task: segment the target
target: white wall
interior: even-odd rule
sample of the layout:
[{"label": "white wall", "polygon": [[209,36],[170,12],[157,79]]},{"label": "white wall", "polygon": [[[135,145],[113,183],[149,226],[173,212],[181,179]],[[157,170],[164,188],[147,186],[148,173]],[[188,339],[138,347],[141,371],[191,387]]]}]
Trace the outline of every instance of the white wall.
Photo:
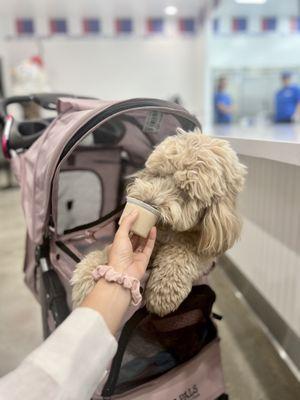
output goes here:
[{"label": "white wall", "polygon": [[154,97],[166,99],[177,93],[182,97],[184,104],[191,112],[196,113],[202,121],[206,110],[203,103],[204,75],[206,70],[205,41],[203,35],[196,37],[179,37],[141,38],[137,37],[123,38],[72,39],[64,38],[56,38],[37,41],[24,40],[26,41],[10,40],[6,45],[6,57],[10,65],[14,65],[24,58],[40,52],[45,62],[45,66],[50,82],[50,86],[53,91],[67,92],[111,99],[115,99],[135,97]]},{"label": "white wall", "polygon": [[197,17],[201,9],[207,4],[209,8],[213,7],[211,0],[172,0],[171,4],[178,8],[178,14],[175,16],[166,16],[164,10],[166,6],[170,4],[170,0],[63,0],[0,0],[0,37],[15,36],[15,22],[16,18],[33,18],[35,26],[35,35],[40,36],[49,35],[49,18],[66,18],[68,26],[68,33],[71,35],[77,35],[82,33],[82,18],[89,17],[100,18],[102,26],[102,33],[106,36],[110,36],[114,34],[114,19],[121,17],[129,17],[133,19],[133,31],[138,34],[145,34],[146,30],[145,20],[150,17],[163,17],[165,20],[166,32],[172,31],[177,22],[177,17]]},{"label": "white wall", "polygon": [[[234,69],[243,68],[261,68],[294,67],[300,65],[300,61],[297,50],[300,45],[300,33],[291,33],[290,24],[290,17],[299,16],[300,10],[300,4],[298,0],[290,0],[286,1],[278,0],[267,0],[263,5],[243,4],[239,4],[234,0],[223,0],[218,8],[212,13],[211,20],[218,17],[219,23],[219,32],[210,36],[211,62],[211,66],[215,68],[230,68]],[[231,27],[233,17],[246,17],[248,22],[248,27],[247,32],[233,33]],[[277,17],[277,25],[276,32],[261,32],[261,19],[264,17]]]},{"label": "white wall", "polygon": [[0,50],[1,70],[1,74],[0,78],[1,80],[1,84],[4,89],[5,93],[9,87],[10,83],[9,74],[10,68],[8,64],[8,60],[6,56],[7,54],[7,49],[5,41],[3,41],[0,37]]},{"label": "white wall", "polygon": [[[79,0],[75,1],[69,0],[12,0],[8,3],[0,0],[2,11],[0,17],[0,37],[4,38],[4,57],[7,66],[5,80],[8,95],[12,93],[9,70],[22,60],[38,53],[43,57],[52,90],[70,92],[106,98],[125,98],[139,96],[167,98],[176,94],[181,96],[184,104],[191,112],[196,113],[202,121],[206,112],[203,104],[204,72],[207,66],[203,53],[204,49],[203,36],[186,37],[178,32],[178,17],[196,17],[205,3],[211,5],[210,0],[175,0],[171,2],[178,7],[178,15],[168,18],[164,13],[165,6],[169,4],[169,0]],[[36,37],[31,39],[15,38],[15,18],[30,17],[35,20]],[[92,16],[102,19],[103,29],[101,36],[80,38],[82,34],[81,19]],[[68,20],[69,36],[49,38],[49,18],[64,17]],[[115,37],[114,18],[129,16],[133,19],[134,33],[127,38]],[[165,17],[165,35],[145,37],[147,17]]]},{"label": "white wall", "polygon": [[265,16],[289,16],[296,15],[299,10],[299,4],[298,0],[268,0],[262,4],[240,4],[233,0],[221,0],[220,5],[215,12],[215,16],[228,17],[233,15],[238,16],[245,16],[245,15],[253,17],[264,15]]},{"label": "white wall", "polygon": [[300,167],[269,160],[245,156],[240,156],[241,161],[248,167],[248,175],[246,181],[246,187],[240,198],[240,205],[243,216],[244,223],[241,240],[228,252],[229,256],[244,274],[261,293],[279,314],[296,335],[300,335],[300,252],[299,248],[300,230],[300,212],[299,208],[300,194]]},{"label": "white wall", "polygon": [[288,35],[273,33],[268,34],[256,35],[239,34],[231,35],[211,35],[210,43],[211,53],[211,67],[216,68],[230,68],[234,69],[243,68],[284,68],[300,66],[299,50],[300,48],[300,34],[292,34]]},{"label": "white wall", "polygon": [[210,58],[211,52],[209,39],[210,33],[210,27],[208,23],[203,27],[202,35],[199,35],[196,41],[196,47],[194,56],[195,58],[195,79],[192,75],[191,79],[194,80],[193,91],[195,95],[196,102],[195,103],[195,113],[201,122],[204,132],[209,132],[212,122],[212,110],[211,103],[212,93],[211,76],[212,72],[210,66]]},{"label": "white wall", "polygon": [[194,103],[193,84],[190,78],[194,73],[192,61],[196,43],[192,40],[146,40],[133,38],[126,40],[109,39],[90,41],[79,40],[73,41],[45,41],[43,48],[45,61],[53,90],[71,91],[105,98],[150,97],[168,97],[176,93],[180,93],[190,107]]}]

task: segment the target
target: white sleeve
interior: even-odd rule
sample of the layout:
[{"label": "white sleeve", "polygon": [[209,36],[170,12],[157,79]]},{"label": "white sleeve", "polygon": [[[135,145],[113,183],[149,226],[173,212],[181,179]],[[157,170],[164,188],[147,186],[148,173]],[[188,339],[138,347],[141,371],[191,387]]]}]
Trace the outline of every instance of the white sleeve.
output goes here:
[{"label": "white sleeve", "polygon": [[100,381],[104,382],[107,373],[107,369],[117,349],[117,342],[108,329],[100,314],[90,308],[77,308],[54,332],[47,340],[24,360],[17,369],[0,379],[0,400],[7,400],[90,400]]}]

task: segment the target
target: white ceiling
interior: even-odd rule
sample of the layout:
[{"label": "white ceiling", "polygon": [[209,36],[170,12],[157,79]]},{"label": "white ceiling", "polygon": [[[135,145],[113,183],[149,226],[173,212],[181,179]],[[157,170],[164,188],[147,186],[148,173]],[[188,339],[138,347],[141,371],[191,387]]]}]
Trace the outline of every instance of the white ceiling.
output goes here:
[{"label": "white ceiling", "polygon": [[219,8],[215,11],[215,15],[220,17],[239,16],[237,15],[244,16],[252,17],[261,16],[275,16],[279,17],[299,15],[300,4],[300,0],[266,0],[266,2],[260,5],[250,4],[239,4],[234,0],[222,0]]},{"label": "white ceiling", "polygon": [[145,15],[160,16],[164,14],[164,8],[168,5],[174,5],[179,8],[178,15],[185,16],[197,15],[201,7],[207,3],[212,3],[212,0],[8,0],[0,0],[1,16],[40,16],[53,16],[91,15],[110,15],[121,16],[125,15],[130,16],[141,16]]},{"label": "white ceiling", "polygon": [[[215,0],[0,0],[0,32],[7,34],[12,29],[8,28],[17,17],[31,17],[44,20],[50,17],[64,17],[77,19],[84,17],[94,16],[105,19],[110,20],[117,17],[130,17],[143,20],[145,17],[154,16],[163,16],[165,7],[172,4],[178,8],[178,16],[199,16],[199,12],[207,4],[211,5],[215,3]],[[232,16],[242,16],[257,17],[265,15],[281,17],[299,15],[300,0],[266,0],[265,4],[261,5],[251,5],[237,4],[235,0],[220,0],[220,5],[214,13],[215,16],[229,18]]]},{"label": "white ceiling", "polygon": [[[168,5],[175,5],[178,9],[178,16],[196,16],[205,4],[213,4],[215,0],[0,0],[0,18],[7,17],[19,17],[34,16],[32,17],[44,16],[48,17],[93,15],[102,16],[108,15],[113,16],[130,16],[134,17],[153,16],[159,16],[164,15],[164,8]],[[254,16],[259,15],[290,16],[295,15],[299,15],[300,9],[300,0],[268,0],[262,5],[237,4],[235,0],[220,0],[220,6],[216,11],[216,15],[223,17],[234,15]]]}]

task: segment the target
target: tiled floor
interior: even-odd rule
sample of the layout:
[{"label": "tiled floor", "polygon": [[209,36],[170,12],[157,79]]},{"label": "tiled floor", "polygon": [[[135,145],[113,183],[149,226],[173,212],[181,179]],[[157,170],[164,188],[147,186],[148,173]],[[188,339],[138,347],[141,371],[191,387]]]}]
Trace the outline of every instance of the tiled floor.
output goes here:
[{"label": "tiled floor", "polygon": [[[218,323],[222,340],[222,355],[227,388],[231,400],[293,400],[300,399],[300,385],[280,358],[258,324],[254,315],[246,305],[235,297],[233,287],[219,266],[213,273],[212,282],[218,296],[216,311],[224,315],[224,320]],[[24,224],[20,206],[18,190],[0,191],[0,376],[11,370],[33,349],[42,341],[40,312],[39,306],[23,282],[22,270],[24,235]]]}]

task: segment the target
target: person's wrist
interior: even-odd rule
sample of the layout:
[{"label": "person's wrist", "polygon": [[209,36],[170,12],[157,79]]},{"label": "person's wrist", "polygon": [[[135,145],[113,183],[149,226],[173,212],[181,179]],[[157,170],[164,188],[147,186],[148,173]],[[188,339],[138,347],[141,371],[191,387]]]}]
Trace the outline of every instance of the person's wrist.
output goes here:
[{"label": "person's wrist", "polygon": [[116,271],[123,274],[138,279],[139,281],[142,277],[140,276],[141,274],[134,270],[131,265],[124,266],[117,263],[112,262],[110,263],[109,261],[108,265],[110,266]]},{"label": "person's wrist", "polygon": [[[131,301],[131,292],[121,285],[115,282],[109,282],[104,279],[100,279],[93,288],[92,292],[88,294],[86,298],[80,306],[90,308],[96,311],[101,315],[112,334],[115,334],[121,323],[123,317]],[[112,309],[115,312],[111,312]]]},{"label": "person's wrist", "polygon": [[104,279],[100,279],[97,283],[96,281],[95,290],[103,293],[103,289],[106,292],[110,293],[111,297],[111,301],[114,301],[115,295],[117,298],[120,294],[124,297],[128,297],[128,301],[130,302],[131,294],[130,290],[126,288],[122,285],[117,282],[112,281],[108,281]]},{"label": "person's wrist", "polygon": [[[116,271],[111,265],[107,266],[102,265],[97,268],[93,273],[94,279],[99,282],[96,284],[98,291],[105,290],[109,290],[112,296],[116,297],[120,295],[125,299],[131,296],[132,304],[137,305],[141,302],[140,285],[140,281],[134,276],[130,274]],[[100,283],[104,281],[104,284]]]}]

